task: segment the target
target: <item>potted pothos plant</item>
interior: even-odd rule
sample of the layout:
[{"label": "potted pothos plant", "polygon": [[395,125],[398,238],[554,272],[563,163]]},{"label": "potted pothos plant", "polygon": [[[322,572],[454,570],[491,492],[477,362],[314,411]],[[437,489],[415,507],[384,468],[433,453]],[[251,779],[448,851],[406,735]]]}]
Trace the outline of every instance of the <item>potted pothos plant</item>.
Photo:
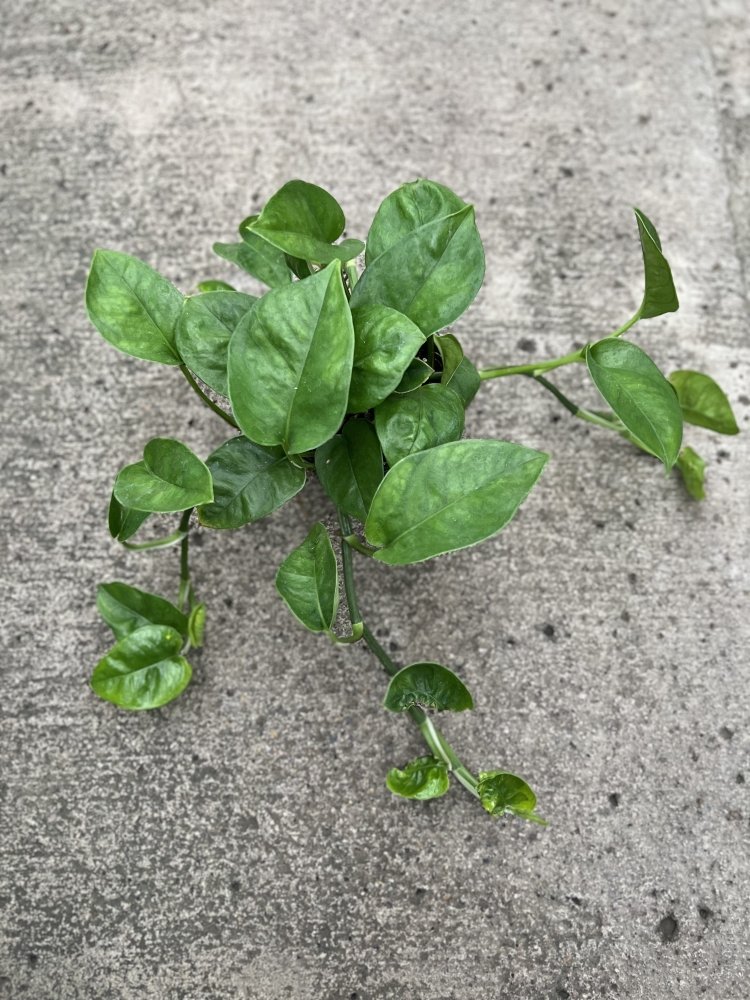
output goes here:
[{"label": "potted pothos plant", "polygon": [[[344,235],[345,217],[334,197],[316,185],[293,179],[271,197],[261,212],[240,222],[238,241],[213,245],[216,253],[269,288],[257,298],[219,280],[204,280],[185,296],[147,264],[118,250],[96,250],[86,285],[87,314],[102,336],[121,352],[176,369],[203,403],[227,426],[228,439],[204,460],[172,436],[148,440],[142,459],[119,470],[109,506],[109,533],[130,550],[180,546],[179,583],[175,602],[119,581],[98,587],[97,605],[116,641],[95,667],[90,683],[98,696],[126,710],[153,709],[178,697],[191,680],[190,650],[202,645],[206,610],[196,596],[190,569],[190,536],[196,525],[215,530],[242,529],[280,509],[316,475],[332,505],[338,531],[317,522],[278,567],[275,586],[300,625],[336,644],[365,642],[389,677],[383,706],[409,715],[424,736],[426,754],[388,772],[385,783],[395,795],[422,800],[444,795],[453,776],[493,815],[511,814],[540,824],[535,795],[525,780],[503,767],[472,772],[462,761],[435,723],[435,713],[472,709],[472,695],[454,670],[429,660],[399,666],[379,643],[361,612],[355,584],[355,561],[361,558],[408,566],[481,542],[502,530],[539,479],[549,456],[514,441],[464,438],[465,412],[484,383],[496,378],[523,377],[542,387],[573,416],[622,437],[681,476],[691,497],[703,499],[705,463],[683,440],[684,422],[729,435],[739,432],[727,396],[708,374],[683,369],[665,376],[641,347],[623,337],[639,322],[679,308],[672,275],[654,226],[640,210],[634,212],[646,276],[642,302],[634,314],[610,334],[561,357],[522,364],[500,364],[478,371],[449,327],[471,304],[484,279],[485,258],[472,207],[442,184],[422,179],[399,187],[378,208],[365,242]],[[573,403],[553,381],[556,368],[584,365],[605,406],[594,411]],[[174,531],[164,536],[139,539],[152,514],[175,515]],[[349,627],[337,627],[342,579]]]}]

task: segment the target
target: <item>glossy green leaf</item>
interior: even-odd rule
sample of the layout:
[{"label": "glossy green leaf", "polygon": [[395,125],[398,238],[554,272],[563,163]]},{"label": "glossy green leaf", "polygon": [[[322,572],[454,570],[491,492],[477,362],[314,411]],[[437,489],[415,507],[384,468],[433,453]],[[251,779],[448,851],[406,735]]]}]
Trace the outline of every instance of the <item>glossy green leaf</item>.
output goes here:
[{"label": "glossy green leaf", "polygon": [[449,334],[433,338],[442,358],[442,367],[440,383],[455,392],[461,400],[465,408],[469,405],[475,396],[481,384],[479,373],[475,367],[464,354],[462,347],[455,336]]},{"label": "glossy green leaf", "polygon": [[667,469],[673,466],[679,453],[682,437],[682,415],[676,392],[649,356],[632,342],[608,338],[586,347],[585,357],[589,372],[596,386],[616,415],[640,444],[662,461]]},{"label": "glossy green leaf", "polygon": [[327,632],[332,629],[338,607],[338,575],[335,555],[327,531],[321,522],[313,527],[303,543],[291,552],[278,569],[275,586],[294,615],[305,627],[314,632]]},{"label": "glossy green leaf", "polygon": [[481,286],[484,274],[484,255],[471,206],[466,206],[453,213],[430,219],[403,235],[370,263],[354,289],[351,300],[352,308],[378,303],[397,309],[414,321],[426,335],[434,333],[459,317],[473,300]]},{"label": "glossy green leaf", "polygon": [[240,319],[253,307],[257,297],[234,291],[213,291],[186,298],[177,328],[176,342],[179,352],[184,362],[203,382],[222,395],[227,396],[227,357],[229,340]]},{"label": "glossy green leaf", "polygon": [[249,229],[258,216],[251,216],[240,223],[239,231],[243,242],[230,244],[217,242],[213,247],[214,252],[219,256],[226,259],[271,288],[288,284],[292,277],[285,254]]},{"label": "glossy green leaf", "polygon": [[537,480],[548,458],[546,454],[513,443],[490,440],[462,440],[410,455],[389,470],[375,495],[366,524],[365,534],[370,543],[380,548],[374,558],[390,564],[415,563],[443,553],[470,546],[497,533],[506,525]]},{"label": "glossy green leaf", "polygon": [[386,197],[378,209],[368,233],[366,256],[366,267],[392,246],[404,239],[411,233],[429,222],[455,214],[466,207],[464,202],[455,194],[443,185],[424,179],[420,179],[403,185]]},{"label": "glossy green leaf", "polygon": [[123,507],[112,493],[108,513],[108,525],[111,536],[121,542],[125,542],[137,533],[142,524],[151,514],[147,511],[134,510]]},{"label": "glossy green leaf", "polygon": [[123,353],[139,358],[169,365],[180,365],[180,360],[175,344],[175,330],[182,306],[182,295],[172,284],[139,259],[116,251],[99,249],[94,254],[86,286],[86,306],[90,320],[104,338]]},{"label": "glossy green leaf", "polygon": [[99,585],[97,589],[97,606],[102,618],[111,628],[117,638],[121,638],[146,625],[158,625],[169,626],[185,637],[188,633],[188,619],[175,605],[160,596],[143,591],[120,582],[112,582]]},{"label": "glossy green leaf", "polygon": [[120,707],[132,710],[156,708],[173,700],[184,690],[191,678],[191,665],[180,654],[183,642],[179,633],[168,625],[146,625],[121,638],[95,668],[91,680],[91,686],[98,696]]},{"label": "glossy green leaf", "polygon": [[668,378],[675,390],[682,410],[683,419],[690,424],[706,428],[720,434],[731,435],[738,434],[739,430],[729,400],[721,388],[710,376],[696,371],[681,370],[671,373]]},{"label": "glossy green leaf", "polygon": [[481,804],[492,815],[498,816],[508,814],[543,825],[547,822],[535,813],[536,797],[533,791],[523,779],[509,772],[497,771],[480,772],[478,788]]},{"label": "glossy green leaf", "polygon": [[395,768],[388,771],[385,784],[392,793],[401,797],[418,800],[428,800],[442,796],[448,791],[450,784],[448,768],[444,762],[430,755],[426,755],[411,761],[401,770]]},{"label": "glossy green leaf", "polygon": [[634,209],[636,217],[643,256],[645,284],[644,296],[639,311],[640,318],[651,318],[679,309],[679,304],[669,264],[663,254],[659,237],[652,223],[640,210]]},{"label": "glossy green leaf", "polygon": [[119,503],[128,508],[144,511],[168,513],[181,511],[213,500],[213,492],[211,474],[205,464],[186,446],[175,439],[155,438],[148,442],[144,449],[143,460],[121,470],[115,483],[114,494]]},{"label": "glossy green leaf", "polygon": [[242,435],[227,441],[209,456],[206,463],[212,476],[214,501],[198,509],[200,523],[210,528],[233,529],[258,520],[280,507],[303,488],[305,481],[305,471],[291,463],[280,447],[268,448],[256,444]]},{"label": "glossy green leaf", "polygon": [[335,262],[310,278],[267,293],[237,327],[230,343],[229,356],[229,392],[235,417],[244,434],[257,443],[270,446],[282,445],[287,453],[302,453],[321,445],[336,432],[346,413],[353,358],[354,332],[342,281],[340,265]]},{"label": "glossy green leaf", "polygon": [[214,280],[213,279],[197,283],[197,289],[199,293],[204,293],[216,291],[235,291],[234,287],[229,283],[219,280]]},{"label": "glossy green leaf", "polygon": [[199,603],[193,607],[188,619],[188,637],[191,645],[196,648],[200,648],[203,644],[206,615],[206,609],[205,604]]},{"label": "glossy green leaf", "polygon": [[352,313],[354,332],[354,360],[347,408],[349,412],[365,412],[384,400],[399,385],[415,354],[425,339],[420,329],[409,319],[394,309],[376,304],[355,309]]},{"label": "glossy green leaf", "polygon": [[416,705],[426,708],[441,711],[448,710],[457,712],[473,709],[473,700],[470,693],[461,680],[449,669],[436,663],[428,662],[418,662],[402,668],[390,681],[384,701],[384,707],[390,711],[397,712],[405,711]]},{"label": "glossy green leaf", "polygon": [[434,369],[425,361],[420,358],[414,358],[407,369],[398,385],[394,391],[399,394],[403,394],[411,392],[423,385],[434,373]]},{"label": "glossy green leaf", "polygon": [[700,500],[705,499],[705,474],[706,462],[691,447],[687,446],[681,450],[677,460],[676,466],[681,474],[686,490],[693,499]]},{"label": "glossy green leaf", "polygon": [[360,240],[349,239],[336,246],[331,246],[343,233],[345,223],[344,214],[335,199],[321,187],[299,180],[293,180],[284,185],[267,203],[259,216],[244,229],[242,234],[245,239],[247,232],[256,234],[278,249],[295,258],[327,265],[334,260],[347,261],[359,255],[364,249],[364,245]]},{"label": "glossy green leaf", "polygon": [[442,385],[431,384],[423,386],[408,394],[391,396],[375,409],[375,426],[387,462],[392,466],[408,455],[460,438],[464,428],[464,407],[458,395]]},{"label": "glossy green leaf", "polygon": [[371,505],[372,499],[383,477],[383,458],[375,430],[371,423],[361,418],[346,423],[340,434],[335,436],[316,450],[315,461],[317,475],[328,496],[346,513],[364,522]]}]

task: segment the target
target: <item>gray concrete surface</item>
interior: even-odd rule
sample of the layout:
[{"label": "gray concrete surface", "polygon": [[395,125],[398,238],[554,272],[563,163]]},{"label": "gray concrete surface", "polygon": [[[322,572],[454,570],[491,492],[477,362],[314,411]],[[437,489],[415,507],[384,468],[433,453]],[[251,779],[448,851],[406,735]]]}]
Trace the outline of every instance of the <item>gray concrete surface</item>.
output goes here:
[{"label": "gray concrete surface", "polygon": [[[0,997],[36,1000],[226,1000],[412,1000],[748,997],[748,912],[748,346],[747,272],[750,255],[748,9],[742,0],[570,4],[512,0],[362,5],[231,2],[136,3],[10,0],[3,7],[2,168],[3,327],[2,820]],[[108,540],[105,505],[114,473],[150,436],[175,434],[205,454],[222,439],[222,426],[189,395],[176,372],[117,356],[88,326],[81,297],[90,253],[99,244],[140,254],[186,290],[203,277],[232,274],[209,250],[284,181],[298,175],[333,189],[348,213],[350,235],[363,235],[381,197],[418,174],[439,179],[475,202],[488,256],[487,285],[457,329],[479,363],[551,356],[619,325],[638,301],[641,264],[629,205],[639,204],[658,224],[677,279],[683,310],[643,326],[638,336],[663,367],[701,367],[718,377],[731,394],[745,437],[721,440],[693,429],[689,439],[711,461],[709,500],[697,506],[651,462],[605,434],[576,425],[529,385],[508,381],[488,387],[472,412],[470,433],[501,436],[550,449],[554,460],[517,521],[496,541],[412,571],[362,567],[362,604],[403,660],[429,656],[463,668],[478,709],[445,725],[469,764],[517,768],[536,786],[549,830],[490,820],[461,789],[430,805],[396,802],[383,787],[384,771],[420,749],[414,731],[378,708],[384,681],[364,649],[335,650],[302,634],[287,617],[271,586],[275,566],[324,508],[318,493],[241,535],[203,534],[196,558],[197,587],[209,606],[208,641],[187,696],[155,714],[126,715],[93,698],[86,677],[109,640],[92,602],[96,582],[114,577],[171,594],[177,554],[129,556]],[[583,400],[580,372],[566,372],[561,381]]]}]

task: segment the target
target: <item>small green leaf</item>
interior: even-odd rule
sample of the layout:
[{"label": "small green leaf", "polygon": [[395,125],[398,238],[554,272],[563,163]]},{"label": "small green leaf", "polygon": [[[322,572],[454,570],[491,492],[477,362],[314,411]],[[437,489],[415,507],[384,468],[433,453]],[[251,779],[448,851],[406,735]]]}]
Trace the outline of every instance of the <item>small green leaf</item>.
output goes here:
[{"label": "small green leaf", "polygon": [[188,637],[191,645],[196,648],[200,648],[203,644],[206,615],[206,609],[205,604],[199,603],[193,607],[189,617],[187,625],[188,631]]},{"label": "small green leaf", "polygon": [[179,512],[213,500],[212,476],[206,465],[186,446],[175,439],[155,438],[148,442],[144,449],[142,461],[126,467],[120,471],[115,483],[114,494],[119,503],[128,508],[144,511],[168,513]]},{"label": "small green leaf", "polygon": [[279,568],[276,578],[276,588],[294,615],[305,627],[314,632],[328,632],[332,629],[338,607],[338,575],[335,555],[326,529],[321,522],[313,527],[303,543],[292,551]]},{"label": "small green leaf", "polygon": [[149,516],[149,512],[129,509],[122,506],[112,493],[108,513],[108,525],[111,536],[121,542],[125,542],[138,532],[140,527]]},{"label": "small green leaf", "polygon": [[184,690],[191,678],[191,666],[179,653],[182,647],[182,637],[174,628],[161,625],[147,625],[121,638],[95,668],[91,680],[91,686],[98,696],[120,707],[132,710],[156,708],[173,700]]},{"label": "small green leaf", "polygon": [[739,434],[739,430],[729,400],[721,388],[710,376],[696,371],[681,370],[672,373],[668,377],[677,394],[682,411],[683,419],[690,424],[706,428],[720,434],[729,435]]},{"label": "small green leaf", "polygon": [[419,562],[443,553],[467,547],[498,533],[510,520],[537,480],[548,458],[546,454],[508,442],[489,440],[461,440],[410,455],[389,470],[374,497],[365,527],[366,540],[381,549],[373,556],[383,562],[400,565]]},{"label": "small green leaf", "polygon": [[425,383],[434,373],[434,369],[425,361],[419,358],[414,358],[405,372],[400,382],[394,391],[396,394],[405,394],[413,391]]},{"label": "small green leaf", "polygon": [[464,430],[464,407],[458,395],[442,385],[430,384],[403,395],[396,394],[388,398],[375,409],[375,423],[378,437],[387,461],[392,466],[408,455],[459,439]]},{"label": "small green leaf", "polygon": [[481,804],[492,815],[498,816],[508,814],[542,825],[547,825],[545,820],[535,813],[536,797],[533,791],[523,779],[509,772],[497,771],[480,772],[478,788]]},{"label": "small green leaf", "polygon": [[479,373],[475,367],[464,354],[460,344],[455,336],[449,334],[433,338],[441,355],[442,361],[441,384],[453,390],[460,398],[465,409],[476,395],[481,383]]},{"label": "small green leaf", "polygon": [[214,280],[213,279],[197,283],[197,289],[199,293],[204,293],[216,291],[235,291],[234,287],[229,283],[219,280]]},{"label": "small green leaf", "polygon": [[639,312],[640,318],[652,318],[668,312],[678,311],[679,303],[674,285],[670,267],[662,252],[660,239],[653,225],[639,209],[635,210],[644,263],[645,288],[644,295]]},{"label": "small green leaf", "polygon": [[234,244],[217,243],[212,248],[217,255],[229,261],[271,288],[282,286],[290,282],[292,276],[284,254],[259,236],[251,231],[249,227],[258,217],[252,216],[240,223],[239,232],[243,242]]},{"label": "small green leaf", "polygon": [[248,232],[256,234],[272,245],[292,257],[321,264],[328,264],[333,261],[348,261],[359,255],[364,249],[364,245],[360,240],[349,239],[337,246],[330,245],[343,234],[345,222],[344,214],[335,199],[321,187],[299,180],[293,180],[284,185],[267,203],[258,217],[242,230],[243,240]]},{"label": "small green leaf", "polygon": [[399,385],[415,354],[425,339],[420,329],[409,319],[394,309],[376,304],[355,309],[352,313],[354,332],[354,355],[352,375],[347,408],[349,412],[365,412],[384,400]]},{"label": "small green leaf", "polygon": [[671,469],[677,459],[682,439],[682,416],[676,392],[649,356],[633,343],[616,339],[608,338],[586,347],[585,356],[589,372],[598,390],[627,429],[645,449],[661,460],[667,469]]},{"label": "small green leaf", "polygon": [[315,457],[316,472],[324,489],[333,502],[346,513],[365,522],[375,492],[383,477],[383,457],[374,427],[367,420],[357,419],[346,422],[340,434],[335,436],[316,450]]},{"label": "small green leaf", "polygon": [[86,286],[86,306],[90,320],[104,338],[123,353],[142,359],[169,365],[180,365],[180,359],[175,344],[175,330],[182,306],[182,295],[174,286],[145,263],[132,256],[115,251],[99,249],[94,254]]},{"label": "small green leaf", "polygon": [[403,185],[386,197],[378,209],[368,233],[366,256],[367,267],[387,250],[427,223],[456,213],[465,208],[465,203],[454,193],[442,185],[425,179],[420,179]]},{"label": "small green leaf", "polygon": [[704,487],[706,462],[691,447],[687,446],[681,450],[677,460],[676,466],[681,474],[686,490],[693,499],[702,500],[706,497]]},{"label": "small green leaf", "polygon": [[324,443],[337,431],[346,413],[354,346],[354,331],[342,281],[340,264],[335,262],[310,278],[267,293],[237,326],[229,347],[229,392],[235,417],[244,434],[256,443],[269,446],[282,445],[288,454],[301,454]]},{"label": "small green leaf", "polygon": [[102,618],[111,628],[117,638],[121,638],[146,625],[158,625],[169,626],[185,637],[188,633],[188,619],[175,605],[160,596],[143,591],[120,582],[112,582],[99,585],[97,589],[97,606]]},{"label": "small green leaf", "polygon": [[239,321],[255,305],[256,297],[233,291],[213,291],[186,298],[177,328],[177,347],[184,362],[203,382],[222,395],[228,396],[227,377],[227,356],[229,341]]},{"label": "small green leaf", "polygon": [[448,791],[450,784],[448,768],[444,762],[430,755],[425,755],[410,762],[401,770],[395,768],[388,771],[385,784],[392,793],[401,797],[418,800],[428,800],[442,796]]},{"label": "small green leaf", "polygon": [[384,701],[384,707],[390,711],[397,712],[405,711],[416,705],[440,711],[448,710],[457,712],[473,709],[473,701],[470,693],[461,680],[449,669],[436,663],[428,662],[421,662],[409,665],[400,670],[390,681]]}]

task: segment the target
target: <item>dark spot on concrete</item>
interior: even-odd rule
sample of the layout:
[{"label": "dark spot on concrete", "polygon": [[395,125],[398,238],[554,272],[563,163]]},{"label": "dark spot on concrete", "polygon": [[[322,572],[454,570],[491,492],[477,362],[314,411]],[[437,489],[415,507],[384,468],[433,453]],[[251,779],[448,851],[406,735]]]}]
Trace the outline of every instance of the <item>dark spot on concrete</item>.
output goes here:
[{"label": "dark spot on concrete", "polygon": [[518,350],[530,353],[534,352],[537,348],[536,342],[533,338],[523,337],[517,341],[516,346]]},{"label": "dark spot on concrete", "polygon": [[570,178],[574,176],[574,171],[572,168],[565,166],[561,166],[560,171],[561,175],[567,178]]},{"label": "dark spot on concrete", "polygon": [[581,898],[575,895],[570,895],[566,897],[569,901],[575,905],[580,907],[582,904]]},{"label": "dark spot on concrete", "polygon": [[547,638],[551,640],[555,638],[555,629],[554,625],[548,623],[543,626],[542,631]]},{"label": "dark spot on concrete", "polygon": [[566,989],[562,987],[558,987],[556,991],[556,996],[562,1000],[569,1000],[570,994]]},{"label": "dark spot on concrete", "polygon": [[601,520],[593,520],[593,524],[596,528],[600,530],[604,528],[606,523],[607,522],[605,522]]},{"label": "dark spot on concrete", "polygon": [[637,574],[630,572],[627,577],[629,583],[634,586],[637,582]]},{"label": "dark spot on concrete", "polygon": [[511,646],[515,646],[517,642],[515,638],[511,636],[506,639],[506,645]]},{"label": "dark spot on concrete", "polygon": [[735,779],[737,785],[741,785],[745,784],[746,779],[742,772],[738,772]]},{"label": "dark spot on concrete", "polygon": [[700,917],[704,922],[708,922],[714,915],[714,911],[708,907],[704,906],[698,906],[698,913]]},{"label": "dark spot on concrete", "polygon": [[224,603],[227,608],[232,608],[234,601],[232,597],[230,596],[226,596],[228,597],[224,597]]},{"label": "dark spot on concrete", "polygon": [[719,730],[719,734],[723,739],[728,741],[732,739],[734,735],[734,731],[726,726],[722,726]]},{"label": "dark spot on concrete", "polygon": [[657,932],[664,943],[671,943],[678,937],[679,931],[679,923],[672,912],[660,920],[656,927]]},{"label": "dark spot on concrete", "polygon": [[305,96],[305,102],[309,104],[314,102],[315,98],[313,94],[309,94]]},{"label": "dark spot on concrete", "polygon": [[623,622],[630,622],[631,618],[630,614],[627,610],[623,610],[621,613],[620,617]]},{"label": "dark spot on concrete", "polygon": [[608,795],[608,800],[610,805],[613,809],[618,807],[620,803],[620,798],[619,793],[613,792]]},{"label": "dark spot on concrete", "polygon": [[35,966],[38,961],[38,955],[30,952],[27,956],[27,959],[30,965]]},{"label": "dark spot on concrete", "polygon": [[230,890],[235,893],[240,891],[241,885],[239,880],[235,879],[230,882]]},{"label": "dark spot on concrete", "polygon": [[[745,406],[750,405],[750,398],[746,394],[742,394],[738,396],[738,402]],[[0,172],[5,173],[5,165],[3,164],[0,168]]]},{"label": "dark spot on concrete", "polygon": [[637,121],[639,125],[643,126],[647,124],[651,121],[651,115],[647,113],[642,113],[637,116]]}]

